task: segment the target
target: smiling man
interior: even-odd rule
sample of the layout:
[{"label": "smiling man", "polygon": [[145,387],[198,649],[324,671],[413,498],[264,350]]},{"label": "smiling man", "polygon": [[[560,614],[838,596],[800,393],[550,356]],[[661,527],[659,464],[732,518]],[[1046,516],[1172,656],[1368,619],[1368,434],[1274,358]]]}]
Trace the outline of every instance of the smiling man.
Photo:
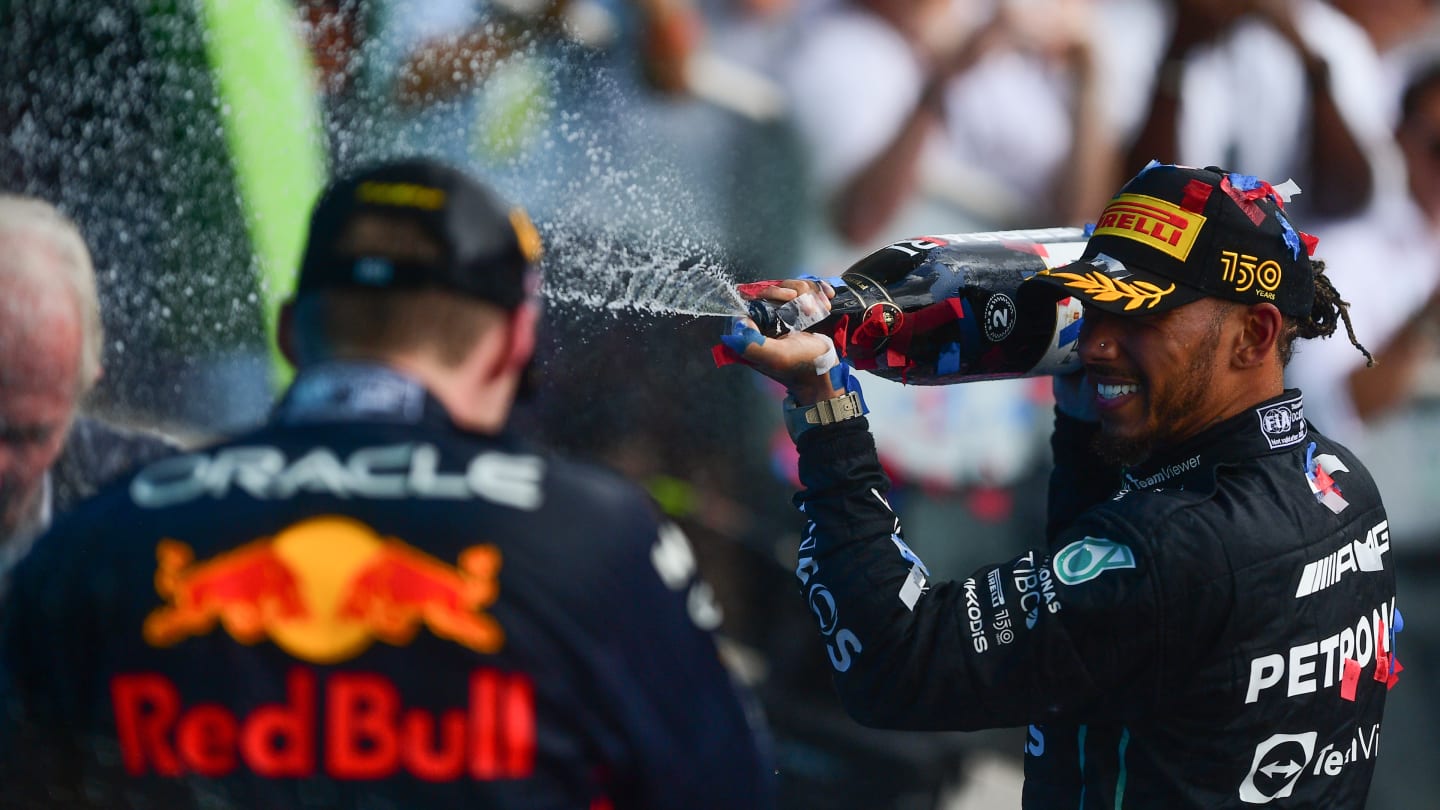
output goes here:
[{"label": "smiling man", "polygon": [[[1086,303],[1079,348],[1084,372],[1056,379],[1057,410],[1047,538],[1008,562],[982,567],[962,582],[936,583],[904,543],[854,380],[823,337],[800,332],[767,341],[742,322],[726,341],[757,369],[790,388],[787,410],[805,488],[795,500],[810,521],[796,573],[825,637],[841,698],[851,715],[866,725],[918,729],[973,729],[1027,725],[1025,808],[1362,807],[1373,771],[1386,693],[1397,681],[1395,590],[1387,520],[1377,488],[1358,459],[1305,421],[1301,392],[1283,387],[1283,369],[1296,339],[1331,336],[1347,309],[1310,253],[1315,241],[1289,223],[1281,192],[1251,176],[1153,163],[1116,194],[1101,216],[1080,260],[1027,281]],[[789,281],[764,293],[779,301],[813,289],[811,281]]]}]

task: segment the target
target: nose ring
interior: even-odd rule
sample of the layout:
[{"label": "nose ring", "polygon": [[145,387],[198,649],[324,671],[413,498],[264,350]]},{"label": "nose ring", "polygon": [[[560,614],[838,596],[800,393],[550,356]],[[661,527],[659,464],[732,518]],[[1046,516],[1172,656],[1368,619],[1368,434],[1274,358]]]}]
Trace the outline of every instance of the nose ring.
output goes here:
[{"label": "nose ring", "polygon": [[1098,344],[1098,348],[1103,349],[1108,345],[1105,341],[1100,341]]}]

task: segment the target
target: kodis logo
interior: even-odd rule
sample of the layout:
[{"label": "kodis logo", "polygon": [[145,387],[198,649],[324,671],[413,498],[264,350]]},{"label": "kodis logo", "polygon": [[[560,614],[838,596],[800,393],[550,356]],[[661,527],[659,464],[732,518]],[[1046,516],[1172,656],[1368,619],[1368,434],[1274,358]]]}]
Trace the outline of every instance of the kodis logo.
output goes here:
[{"label": "kodis logo", "polygon": [[1064,584],[1075,585],[1094,579],[1107,570],[1128,568],[1133,569],[1136,565],[1133,553],[1128,547],[1110,540],[1086,536],[1083,540],[1074,541],[1063,548],[1053,557],[1053,567],[1057,578]]},{"label": "kodis logo", "polygon": [[392,537],[382,537],[365,524],[344,516],[317,516],[204,561],[195,561],[190,546],[169,538],[157,544],[156,591],[167,603],[151,612],[143,624],[143,636],[151,646],[170,647],[190,637],[213,632],[217,623],[238,642],[251,645],[267,638],[293,656],[313,663],[332,664],[358,656],[376,639],[392,645],[409,645],[422,623],[435,635],[485,654],[502,649],[505,635],[495,619],[481,611],[497,599],[500,552],[493,545],[472,546],[459,555],[458,565],[450,565]]}]

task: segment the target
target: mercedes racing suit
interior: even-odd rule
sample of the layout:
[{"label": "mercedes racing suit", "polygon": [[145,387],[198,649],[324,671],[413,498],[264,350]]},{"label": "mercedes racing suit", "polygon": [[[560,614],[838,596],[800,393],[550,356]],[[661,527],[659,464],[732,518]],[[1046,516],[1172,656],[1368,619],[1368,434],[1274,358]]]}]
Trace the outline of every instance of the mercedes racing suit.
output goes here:
[{"label": "mercedes racing suit", "polygon": [[962,582],[930,584],[924,565],[902,541],[900,522],[884,498],[888,486],[863,419],[810,430],[798,440],[803,490],[795,500],[809,521],[797,569],[803,595],[818,619],[843,704],[859,722],[877,727],[962,730],[1027,725],[1025,808],[1363,807],[1375,759],[1384,700],[1398,673],[1393,640],[1398,623],[1386,516],[1374,483],[1358,459],[1304,422],[1300,393],[1293,390],[1245,411],[1125,471],[1100,465],[1088,448],[1096,426],[1057,415],[1047,543],[1002,564],[984,567]]},{"label": "mercedes racing suit", "polygon": [[661,520],[642,491],[610,473],[543,455],[508,434],[489,436],[463,432],[417,382],[379,367],[342,364],[301,374],[270,425],[245,438],[152,463],[56,524],[15,571],[9,601],[0,614],[0,789],[5,807],[58,806],[205,808],[769,808],[772,770],[748,705],[722,665],[711,632],[720,619],[683,533]]}]

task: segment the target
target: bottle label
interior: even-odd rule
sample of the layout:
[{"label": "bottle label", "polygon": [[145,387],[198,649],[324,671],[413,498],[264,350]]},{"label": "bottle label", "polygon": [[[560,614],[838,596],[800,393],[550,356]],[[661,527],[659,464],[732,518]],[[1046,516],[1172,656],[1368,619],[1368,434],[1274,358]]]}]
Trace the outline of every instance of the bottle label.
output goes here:
[{"label": "bottle label", "polygon": [[1026,376],[1052,375],[1066,373],[1079,368],[1078,343],[1083,313],[1083,305],[1078,298],[1068,297],[1056,302],[1055,328],[1047,351]]},{"label": "bottle label", "polygon": [[982,326],[986,339],[992,343],[999,343],[1007,338],[1013,331],[1018,318],[1018,310],[1014,301],[1010,296],[1003,293],[995,293],[987,301],[984,308]]}]

